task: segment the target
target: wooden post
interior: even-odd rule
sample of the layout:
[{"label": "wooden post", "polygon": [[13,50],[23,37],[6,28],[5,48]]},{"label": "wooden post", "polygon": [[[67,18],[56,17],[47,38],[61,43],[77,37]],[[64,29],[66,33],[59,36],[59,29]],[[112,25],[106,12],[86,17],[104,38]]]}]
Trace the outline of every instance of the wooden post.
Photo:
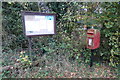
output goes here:
[{"label": "wooden post", "polygon": [[28,44],[29,55],[32,62],[32,56],[31,58],[32,54],[32,46],[31,37],[28,37],[28,41],[29,45]]}]

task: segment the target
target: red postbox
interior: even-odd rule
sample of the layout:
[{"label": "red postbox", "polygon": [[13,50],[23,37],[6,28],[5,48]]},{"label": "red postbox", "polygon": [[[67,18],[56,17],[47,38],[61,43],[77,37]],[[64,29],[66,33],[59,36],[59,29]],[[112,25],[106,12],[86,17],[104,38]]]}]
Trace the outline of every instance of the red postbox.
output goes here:
[{"label": "red postbox", "polygon": [[99,47],[100,43],[100,31],[97,29],[88,29],[87,32],[87,48],[91,49],[95,49]]}]

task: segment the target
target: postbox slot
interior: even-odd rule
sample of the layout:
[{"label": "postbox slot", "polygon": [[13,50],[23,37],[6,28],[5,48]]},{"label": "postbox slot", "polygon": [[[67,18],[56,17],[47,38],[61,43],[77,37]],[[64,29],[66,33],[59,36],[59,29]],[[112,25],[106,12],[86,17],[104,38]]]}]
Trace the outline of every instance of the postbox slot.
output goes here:
[{"label": "postbox slot", "polygon": [[93,33],[87,33],[87,36],[90,37],[94,37]]},{"label": "postbox slot", "polygon": [[93,35],[93,33],[92,33],[88,33],[86,34]]}]

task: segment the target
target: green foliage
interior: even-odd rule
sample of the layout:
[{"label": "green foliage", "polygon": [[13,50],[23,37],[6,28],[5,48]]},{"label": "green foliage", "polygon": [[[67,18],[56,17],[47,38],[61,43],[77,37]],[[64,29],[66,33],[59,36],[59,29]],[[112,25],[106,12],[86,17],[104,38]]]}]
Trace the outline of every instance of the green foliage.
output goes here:
[{"label": "green foliage", "polygon": [[[48,65],[52,65],[56,63],[56,64],[60,65],[60,61],[63,60],[69,61],[74,63],[76,61],[79,63],[89,63],[90,61],[91,51],[88,49],[86,49],[86,31],[83,30],[83,26],[84,24],[88,26],[89,29],[92,25],[93,26],[101,31],[101,39],[100,46],[97,50],[96,48],[96,53],[93,55],[96,56],[98,55],[103,58],[103,62],[106,62],[115,67],[119,65],[120,63],[120,56],[119,51],[120,53],[119,46],[119,41],[118,41],[120,33],[119,34],[119,29],[120,27],[118,21],[120,18],[118,11],[120,11],[119,4],[116,2],[108,2],[98,3],[70,2],[48,2],[47,5],[52,13],[56,13],[57,15],[57,22],[56,26],[57,34],[52,36],[45,36],[36,37],[32,38],[32,45],[33,55],[30,57],[37,59],[41,58],[43,55],[45,58],[46,63],[47,61],[53,63]],[[21,15],[21,11],[38,11],[38,8],[42,9],[40,8],[42,7],[38,7],[38,3],[25,2],[21,3],[15,2],[3,2],[2,8],[3,22],[2,20],[3,28],[3,45],[2,43],[3,49],[3,54],[12,53],[15,49],[23,51],[21,50],[28,48],[28,42],[26,38],[24,37],[23,33]],[[19,60],[23,65],[23,67],[30,66],[31,62],[27,56],[23,53],[22,52],[19,56]],[[43,77],[48,76],[49,72],[47,71],[39,71],[39,73],[34,77]],[[2,64],[5,66],[9,64],[7,60],[8,56],[4,56],[4,62],[6,62]],[[56,73],[56,76],[62,76],[62,74],[60,75]],[[96,67],[97,66],[101,65],[98,63],[96,63]],[[82,23],[77,23],[77,22],[81,22]],[[107,76],[107,73],[104,74]],[[101,70],[100,73],[102,74]],[[7,72],[4,73],[7,74]]]},{"label": "green foliage", "polygon": [[10,72],[11,71],[3,71],[1,75],[2,77],[7,78],[8,76],[11,77]]},{"label": "green foliage", "polygon": [[29,56],[24,53],[26,52],[21,51],[18,59],[16,60],[21,63],[21,67],[29,67],[32,63],[29,57],[27,57]]},{"label": "green foliage", "polygon": [[[52,46],[58,45],[62,47],[60,48],[70,49],[71,53],[70,55],[72,55],[77,52],[81,53],[83,51],[82,49],[83,47],[81,46],[85,46],[85,41],[83,44],[83,42],[85,39],[85,32],[82,31],[82,29],[79,24],[75,23],[78,21],[83,21],[83,24],[87,24],[89,28],[91,25],[97,26],[98,23],[103,24],[103,26],[101,29],[101,46],[99,51],[100,55],[106,58],[105,54],[106,55],[112,56],[106,59],[109,59],[114,57],[117,59],[119,58],[114,56],[119,56],[118,52],[118,43],[117,45],[118,39],[118,29],[119,27],[118,22],[117,22],[119,17],[117,13],[118,7],[118,3],[91,3],[81,3],[73,2],[68,3],[64,2],[60,3],[56,3],[52,2],[53,3],[47,3],[47,6],[53,11],[57,14],[58,23],[57,24],[57,34],[58,35],[54,36],[54,41],[53,42],[49,42],[47,38],[40,38],[44,40],[47,39],[46,44],[45,41],[41,42],[39,45],[39,39],[36,38],[37,43],[36,43],[32,46],[38,50],[35,51],[38,51],[39,47],[43,47],[40,49],[43,49],[48,52],[50,52],[50,53],[55,51],[55,48],[52,49]],[[3,30],[8,33],[6,34],[10,39],[10,41],[7,37],[6,40],[4,36],[3,40],[5,41],[8,39],[8,43],[3,46],[6,50],[7,46],[11,48],[11,49],[15,49],[17,46],[21,45],[20,47],[26,48],[27,41],[23,35],[22,34],[21,13],[20,15],[20,13],[21,11],[26,10],[38,11],[38,8],[37,3],[18,3],[10,2],[12,3],[3,2]],[[78,56],[80,56],[80,54],[77,54],[76,58],[78,59]],[[55,38],[59,38],[58,37],[62,40],[56,39],[55,41]],[[102,9],[101,13],[100,13],[99,9]],[[44,47],[41,43],[45,43]],[[48,48],[47,46],[47,41],[49,46]],[[77,39],[78,39],[77,41],[73,41]],[[118,60],[113,60],[116,61],[120,61]],[[85,10],[86,8],[87,10],[87,11]],[[59,43],[62,42],[62,44]],[[65,45],[65,46],[63,45],[64,43]],[[87,54],[86,58],[88,56]],[[111,61],[113,61],[112,58]],[[31,5],[36,5],[34,6]],[[8,14],[9,12],[9,16]],[[78,37],[79,35],[79,39]],[[107,52],[106,50],[107,48]]]},{"label": "green foliage", "polygon": [[[101,33],[101,35],[102,39],[100,40],[104,43],[103,47],[104,45],[106,46],[105,50],[107,47],[107,51],[104,52],[104,55],[106,55],[106,52],[108,56],[109,54],[109,57],[107,56],[109,58],[110,62],[110,65],[115,66],[116,66],[120,63],[120,59],[117,59],[120,57],[119,52],[118,46],[119,30],[120,26],[119,28],[119,22],[118,24],[119,17],[118,13],[119,9],[119,4],[116,2],[113,3],[103,3],[102,2],[101,7],[104,9],[102,14],[100,16],[99,14],[99,19],[102,23],[103,24],[103,28],[101,30],[102,35]],[[103,50],[105,49],[100,49]],[[106,56],[102,56],[105,57],[106,57]],[[107,38],[107,42],[106,40]]]},{"label": "green foliage", "polygon": [[[38,8],[37,3],[29,3],[31,2],[26,3],[10,2],[3,2],[2,5],[2,15],[3,19],[2,21],[3,35],[3,39],[2,37],[3,41],[3,48],[5,45],[5,48],[8,47],[12,49],[14,49],[19,46],[22,47],[26,48],[27,41],[23,34],[23,29],[22,25],[23,26],[22,24],[21,11],[27,10],[28,11],[32,10],[33,11],[38,11]],[[30,5],[35,5],[34,7]]]},{"label": "green foliage", "polygon": [[39,70],[38,74],[32,77],[35,78],[43,78],[47,76],[48,76],[49,72],[44,70]]}]

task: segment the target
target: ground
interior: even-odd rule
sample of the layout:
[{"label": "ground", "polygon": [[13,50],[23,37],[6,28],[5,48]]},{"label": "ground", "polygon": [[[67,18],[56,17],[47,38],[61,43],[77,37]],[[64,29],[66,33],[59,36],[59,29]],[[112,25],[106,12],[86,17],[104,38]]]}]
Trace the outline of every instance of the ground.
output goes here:
[{"label": "ground", "polygon": [[[8,61],[10,61],[6,66],[5,63],[7,62],[2,62],[4,63],[3,68],[8,67],[4,70],[2,71],[4,72],[0,74],[4,76],[2,77],[9,77],[26,78],[117,78],[118,74],[117,76],[116,68],[111,67],[106,63],[95,63],[95,61],[92,67],[90,67],[89,64],[85,64],[84,62],[79,63],[75,61],[74,60],[71,64],[71,62],[64,58],[65,59],[59,60],[57,61],[52,58],[49,59],[45,58],[49,56],[45,55],[40,59],[40,61],[39,59],[37,65],[33,60],[33,63],[31,64],[24,64],[19,61],[15,61],[17,60],[18,54],[8,54],[6,55],[7,59],[9,57]],[[16,55],[17,57],[15,57]],[[35,65],[32,65],[33,64]]]}]

